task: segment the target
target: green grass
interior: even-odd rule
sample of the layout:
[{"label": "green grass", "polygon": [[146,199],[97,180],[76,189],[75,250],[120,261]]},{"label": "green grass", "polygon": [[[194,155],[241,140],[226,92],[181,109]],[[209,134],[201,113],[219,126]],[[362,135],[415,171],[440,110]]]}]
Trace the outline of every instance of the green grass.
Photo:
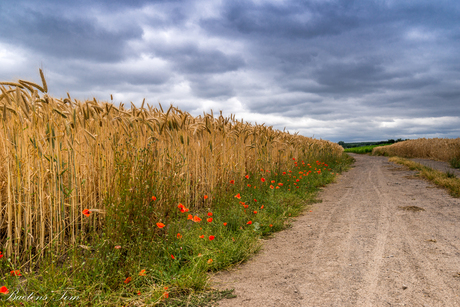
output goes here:
[{"label": "green grass", "polygon": [[[308,206],[315,202],[315,196],[318,189],[335,180],[336,174],[347,169],[354,159],[344,154],[341,158],[330,157],[320,161],[305,161],[305,165],[294,166],[276,174],[274,170],[262,170],[245,178],[243,174],[235,177],[235,183],[224,183],[213,191],[213,205],[183,212],[175,205],[175,210],[169,211],[164,220],[156,220],[155,203],[153,199],[148,208],[142,206],[141,198],[155,196],[143,187],[148,179],[139,174],[136,190],[131,187],[122,172],[118,180],[125,183],[119,200],[106,195],[105,201],[109,204],[104,227],[87,231],[92,235],[88,242],[80,242],[74,247],[69,247],[65,254],[55,254],[50,248],[39,263],[29,262],[14,267],[12,259],[0,258],[0,287],[5,286],[10,290],[10,294],[0,294],[0,302],[13,306],[99,306],[140,306],[144,304],[151,306],[206,306],[219,299],[232,296],[232,290],[220,291],[211,290],[208,283],[208,272],[222,270],[244,261],[259,250],[261,238],[289,227],[289,219],[300,214]],[[188,218],[189,214],[200,217],[202,222],[194,222]],[[11,276],[12,270],[20,270],[21,276]],[[166,224],[163,229],[156,226],[160,222]],[[306,176],[304,170],[311,172]],[[241,199],[236,198],[239,192]],[[212,217],[212,222],[206,220]],[[320,173],[314,168],[321,169]]]},{"label": "green grass", "polygon": [[348,148],[343,151],[351,153],[364,154],[371,153],[373,148],[383,146],[390,145],[392,144],[382,144],[378,145],[374,145],[364,146],[358,147]]},{"label": "green grass", "polygon": [[451,166],[451,167],[455,168],[460,169],[460,157],[456,157],[452,158],[449,162]]}]

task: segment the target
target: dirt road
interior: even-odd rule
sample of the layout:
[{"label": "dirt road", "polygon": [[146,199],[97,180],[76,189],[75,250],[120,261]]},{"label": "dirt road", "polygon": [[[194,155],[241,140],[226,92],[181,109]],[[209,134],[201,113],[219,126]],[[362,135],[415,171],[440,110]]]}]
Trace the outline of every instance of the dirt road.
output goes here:
[{"label": "dirt road", "polygon": [[[357,159],[354,168],[340,176],[336,183],[328,185],[318,196],[324,202],[316,204],[293,222],[293,227],[264,242],[263,250],[251,260],[232,271],[219,273],[212,278],[214,287],[221,289],[235,289],[236,298],[219,301],[219,306],[428,306],[460,306],[460,200],[450,197],[446,191],[436,188],[432,184],[413,176],[415,172],[389,162],[387,158],[361,155],[352,155]],[[403,210],[404,206],[413,210]]]}]

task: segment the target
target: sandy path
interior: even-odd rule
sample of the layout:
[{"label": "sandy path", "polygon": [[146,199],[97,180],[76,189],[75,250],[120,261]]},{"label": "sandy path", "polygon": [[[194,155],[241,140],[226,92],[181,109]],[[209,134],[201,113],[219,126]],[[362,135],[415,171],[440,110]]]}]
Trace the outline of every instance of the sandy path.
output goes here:
[{"label": "sandy path", "polygon": [[[452,198],[443,190],[413,176],[416,172],[406,170],[401,166],[388,162],[387,158],[362,155],[352,155],[357,159],[354,168],[341,176],[337,182],[326,187],[319,196],[324,202],[316,204],[304,215],[297,218],[292,228],[276,234],[272,239],[265,241],[262,251],[251,260],[232,271],[219,273],[212,277],[213,286],[220,289],[235,289],[236,298],[219,301],[219,306],[422,306],[460,306],[460,215],[460,200]],[[426,210],[417,212],[402,210],[403,206],[416,206]]]}]

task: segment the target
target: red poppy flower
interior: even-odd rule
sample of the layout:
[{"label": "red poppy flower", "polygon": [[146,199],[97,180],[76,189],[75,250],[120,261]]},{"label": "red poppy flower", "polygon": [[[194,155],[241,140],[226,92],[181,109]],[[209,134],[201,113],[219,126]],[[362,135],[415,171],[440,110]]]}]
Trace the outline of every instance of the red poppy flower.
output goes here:
[{"label": "red poppy flower", "polygon": [[245,178],[248,179],[249,179],[249,175],[246,175]]},{"label": "red poppy flower", "polygon": [[209,198],[208,197],[207,195],[204,195],[204,198],[205,200]]},{"label": "red poppy flower", "polygon": [[88,217],[90,216],[90,212],[89,209],[85,209],[82,211],[82,215],[83,214]]},{"label": "red poppy flower", "polygon": [[281,187],[277,186],[276,187],[275,189],[279,189]]},{"label": "red poppy flower", "polygon": [[234,180],[230,180],[230,184],[234,184]]},{"label": "red poppy flower", "polygon": [[251,185],[249,184],[246,186],[251,187]]},{"label": "red poppy flower", "polygon": [[225,226],[227,226],[227,223],[225,222],[222,224]]},{"label": "red poppy flower", "polygon": [[131,282],[132,278],[131,277],[127,277],[124,282],[125,284],[129,284],[127,283]]},{"label": "red poppy flower", "polygon": [[212,222],[213,218],[212,219],[211,217],[207,219],[207,222]]},{"label": "red poppy flower", "polygon": [[1,250],[0,252],[0,260],[3,256]]},{"label": "red poppy flower", "polygon": [[241,196],[239,192],[238,194],[233,197],[235,197],[239,199],[241,199]]},{"label": "red poppy flower", "polygon": [[1,288],[0,286],[0,293],[4,294],[8,294],[9,292],[9,291],[6,286],[2,286]]},{"label": "red poppy flower", "polygon": [[257,211],[253,211],[254,214],[257,214]]},{"label": "red poppy flower", "polygon": [[156,201],[157,198],[154,196],[152,196],[152,200],[155,201]]},{"label": "red poppy flower", "polygon": [[263,182],[265,182],[265,178],[262,177],[261,180]]},{"label": "red poppy flower", "polygon": [[146,271],[147,270],[143,269],[139,272],[139,276],[145,276],[146,275]]},{"label": "red poppy flower", "polygon": [[210,212],[207,213],[208,216],[212,216],[213,214]]},{"label": "red poppy flower", "polygon": [[297,179],[296,178],[296,182],[299,182],[301,180]]},{"label": "red poppy flower", "polygon": [[279,186],[283,186],[283,183],[278,183]]},{"label": "red poppy flower", "polygon": [[286,172],[281,173],[284,175],[286,175]]},{"label": "red poppy flower", "polygon": [[275,180],[272,180],[271,183],[275,183]]},{"label": "red poppy flower", "polygon": [[194,216],[193,219],[194,222],[200,222],[202,219],[197,216]]},{"label": "red poppy flower", "polygon": [[248,208],[248,205],[244,205],[243,204],[244,208]]},{"label": "red poppy flower", "polygon": [[120,249],[122,247],[118,245],[113,248],[117,249]]},{"label": "red poppy flower", "polygon": [[269,188],[274,189],[274,186],[272,185],[269,186],[271,187]]},{"label": "red poppy flower", "polygon": [[257,202],[256,198],[255,200],[254,198],[254,202]]},{"label": "red poppy flower", "polygon": [[274,225],[270,224],[269,227],[272,227]]},{"label": "red poppy flower", "polygon": [[252,221],[248,221],[247,224],[250,225],[252,224]]},{"label": "red poppy flower", "polygon": [[295,161],[295,158],[293,158],[291,159]]},{"label": "red poppy flower", "polygon": [[169,293],[168,292],[164,292],[163,295],[163,297],[166,298],[164,299],[169,298]]},{"label": "red poppy flower", "polygon": [[166,226],[164,225],[166,224],[160,223],[156,223],[157,227],[161,228],[160,229]]},{"label": "red poppy flower", "polygon": [[213,262],[213,259],[208,259],[207,263],[210,264]]},{"label": "red poppy flower", "polygon": [[182,237],[183,236],[179,233],[176,234],[178,235],[176,235],[178,239],[181,239]]},{"label": "red poppy flower", "polygon": [[187,218],[189,220],[193,220],[193,217],[190,213]]},{"label": "red poppy flower", "polygon": [[209,236],[209,240],[211,241],[215,239],[215,236],[211,236],[213,235]]},{"label": "red poppy flower", "polygon": [[183,204],[179,203],[178,206],[179,209],[184,209],[185,208]]},{"label": "red poppy flower", "polygon": [[263,205],[259,208],[263,209],[264,207],[264,205]]},{"label": "red poppy flower", "polygon": [[16,271],[10,271],[10,275],[13,276],[22,276],[19,270],[14,270]]},{"label": "red poppy flower", "polygon": [[175,256],[171,254],[171,259],[175,260]]},{"label": "red poppy flower", "polygon": [[199,238],[202,238],[200,239],[204,238],[204,235],[200,235]]}]

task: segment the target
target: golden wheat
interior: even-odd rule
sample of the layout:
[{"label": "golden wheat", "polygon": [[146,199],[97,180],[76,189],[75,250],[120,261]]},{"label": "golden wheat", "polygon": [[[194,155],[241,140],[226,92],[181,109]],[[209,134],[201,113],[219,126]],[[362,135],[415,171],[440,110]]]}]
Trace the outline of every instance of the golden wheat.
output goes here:
[{"label": "golden wheat", "polygon": [[424,158],[448,162],[452,159],[460,157],[460,138],[453,139],[439,138],[425,139],[427,138],[419,138],[421,139],[409,140],[396,143],[391,145],[374,148],[372,154],[379,155],[398,156],[408,158]]},{"label": "golden wheat", "polygon": [[[42,86],[28,81],[1,82],[0,111],[1,120],[0,144],[0,233],[7,233],[0,236],[6,255],[15,255],[24,258],[27,250],[31,250],[29,257],[51,247],[58,249],[84,239],[87,226],[100,227],[104,221],[104,196],[109,194],[120,198],[115,179],[117,175],[115,155],[129,155],[128,145],[136,149],[141,149],[153,144],[154,152],[147,158],[159,176],[156,211],[164,214],[173,204],[172,200],[179,200],[189,207],[203,206],[202,195],[211,194],[215,187],[234,178],[235,175],[254,172],[259,169],[285,168],[290,158],[301,156],[307,158],[341,155],[343,148],[335,143],[282,132],[263,125],[254,125],[236,120],[234,116],[226,117],[222,116],[214,117],[213,113],[195,117],[172,106],[165,111],[148,105],[126,109],[122,103],[118,108],[111,103],[92,100],[84,101],[72,100],[69,96],[63,99],[54,99],[47,94],[47,85],[41,70]],[[130,171],[133,179],[141,166],[139,162],[134,162]],[[82,212],[86,207],[94,212],[89,219],[82,219]]]}]

